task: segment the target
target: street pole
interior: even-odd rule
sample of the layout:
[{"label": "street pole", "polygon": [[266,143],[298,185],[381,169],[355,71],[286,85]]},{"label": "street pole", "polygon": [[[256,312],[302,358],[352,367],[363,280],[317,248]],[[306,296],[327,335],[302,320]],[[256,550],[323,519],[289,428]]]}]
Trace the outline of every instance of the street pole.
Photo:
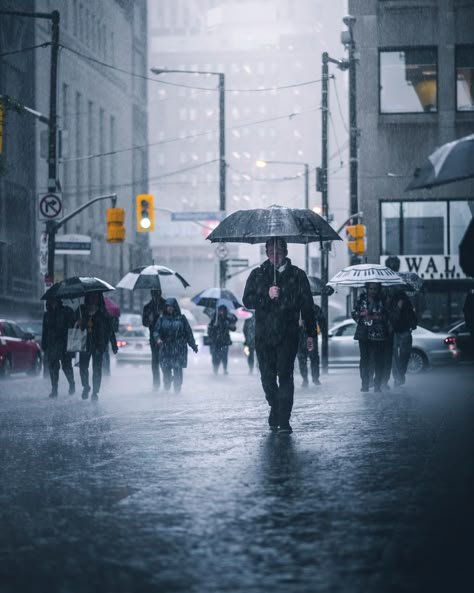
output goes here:
[{"label": "street pole", "polygon": [[[225,149],[225,73],[218,73],[219,81],[219,198],[219,209],[225,212],[226,208],[226,172]],[[219,262],[219,285],[221,288],[225,288],[226,280],[227,264],[226,260],[222,259]]]},{"label": "street pole", "polygon": [[350,130],[350,151],[349,155],[350,161],[350,214],[355,215],[358,211],[358,138],[356,102],[356,68],[355,45],[352,26],[353,20],[349,18],[345,21],[348,26],[350,37],[348,45],[349,59],[349,108]]},{"label": "street pole", "polygon": [[[306,162],[304,165],[305,185],[305,209],[309,209],[309,166]],[[309,273],[309,246],[307,242],[305,245],[305,271],[307,276]]]},{"label": "street pole", "polygon": [[[328,88],[329,72],[328,63],[330,58],[327,52],[322,53],[322,100],[321,104],[322,122],[321,173],[322,217],[327,221],[329,217],[328,204]],[[328,242],[321,241],[321,303],[322,315],[325,322],[326,331],[322,332],[321,337],[321,366],[323,374],[328,374],[328,337],[327,333],[328,323],[328,295],[326,291],[326,287],[328,280]]]},{"label": "street pole", "polygon": [[53,192],[57,190],[57,112],[58,64],[59,40],[59,25],[60,17],[59,12],[56,10],[51,13],[52,25],[51,55],[50,92],[49,127],[48,156],[48,191]]},{"label": "street pole", "polygon": [[64,224],[82,211],[90,206],[94,203],[103,200],[110,199],[112,202],[112,207],[115,207],[117,198],[117,194],[114,193],[94,198],[83,204],[69,214],[58,221],[51,220],[46,222],[46,231],[48,239],[48,259],[47,274],[51,281],[51,283],[54,283],[54,272],[55,250],[55,237],[57,232]]}]

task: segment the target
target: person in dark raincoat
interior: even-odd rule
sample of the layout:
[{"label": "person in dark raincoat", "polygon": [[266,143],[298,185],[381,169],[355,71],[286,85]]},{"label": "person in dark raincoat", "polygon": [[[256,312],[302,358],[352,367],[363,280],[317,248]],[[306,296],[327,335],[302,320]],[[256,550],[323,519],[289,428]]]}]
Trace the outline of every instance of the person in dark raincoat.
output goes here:
[{"label": "person in dark raincoat", "polygon": [[228,351],[229,347],[232,343],[230,335],[230,331],[236,331],[237,317],[229,312],[227,306],[222,304],[218,305],[216,313],[212,316],[208,326],[208,335],[210,342],[210,349],[214,374],[217,374],[221,362],[224,374],[228,375]]},{"label": "person in dark raincoat", "polygon": [[253,313],[252,316],[244,321],[243,330],[245,340],[244,345],[248,350],[247,359],[249,370],[249,374],[253,373],[255,362],[255,316]]},{"label": "person in dark raincoat", "polygon": [[142,315],[142,323],[144,326],[149,328],[149,338],[152,357],[152,367],[153,385],[155,389],[159,389],[160,385],[160,349],[157,347],[156,342],[153,337],[153,329],[160,316],[163,312],[165,305],[165,300],[162,296],[162,291],[159,289],[153,289],[151,292],[151,301],[145,304]]},{"label": "person in dark raincoat", "polygon": [[98,399],[102,377],[102,361],[104,352],[110,342],[113,353],[116,354],[118,350],[115,333],[113,329],[113,322],[112,318],[106,309],[102,293],[98,292],[90,292],[85,295],[84,304],[80,306],[76,326],[87,330],[87,347],[85,352],[80,352],[79,357],[79,364],[81,381],[83,389],[82,394],[82,399],[87,399],[90,391],[89,376],[89,364],[92,357],[92,399]]},{"label": "person in dark raincoat", "polygon": [[[302,320],[300,320],[300,330],[297,359],[298,357],[299,369],[303,380],[302,383],[302,387],[308,387],[308,370],[307,361],[309,357],[310,362],[311,378],[314,385],[320,385],[320,362],[318,346],[318,338],[314,339],[314,346],[312,350],[308,350],[307,343],[307,337]],[[325,321],[320,307],[316,304],[314,304],[314,308],[317,327],[316,329],[318,334],[325,330]]]},{"label": "person in dark raincoat", "polygon": [[354,339],[359,342],[360,362],[361,392],[368,392],[372,373],[374,377],[374,391],[381,393],[386,359],[385,352],[390,330],[388,313],[385,307],[380,283],[367,283],[365,292],[361,293],[352,312],[352,317],[357,323]]},{"label": "person in dark raincoat", "polygon": [[417,316],[409,297],[403,289],[396,289],[393,295],[393,306],[389,312],[390,316],[391,324],[393,328],[393,345],[392,374],[395,387],[405,384],[405,378],[412,348],[412,330],[416,329],[417,325]]},{"label": "person in dark raincoat", "polygon": [[46,302],[46,311],[43,317],[43,324],[41,346],[48,359],[48,364],[52,388],[50,395],[51,398],[56,398],[58,394],[59,373],[60,365],[69,384],[69,395],[75,394],[75,385],[74,374],[72,366],[72,356],[67,350],[67,345],[68,329],[74,326],[75,318],[74,311],[69,307],[63,305],[61,299],[57,298],[49,298]]},{"label": "person in dark raincoat", "polygon": [[[251,272],[244,289],[243,302],[246,308],[255,310],[255,340],[262,385],[270,410],[268,421],[271,430],[277,429],[283,433],[291,433],[292,429],[289,422],[293,405],[294,393],[294,364],[298,349],[299,321],[301,315],[308,336],[307,341],[308,349],[312,349],[317,335],[313,301],[308,279],[304,271],[293,265],[287,255],[287,242],[279,238],[267,240],[266,247],[268,258],[262,265]],[[276,283],[274,278],[276,268]]]},{"label": "person in dark raincoat", "polygon": [[175,393],[180,393],[183,380],[183,368],[187,368],[187,346],[189,345],[194,352],[198,353],[198,347],[196,343],[189,323],[185,316],[181,313],[179,305],[176,299],[172,297],[165,300],[165,305],[163,313],[158,319],[153,327],[152,334],[157,347],[160,348],[160,362],[163,374],[163,378],[164,390],[169,391],[172,382]]}]

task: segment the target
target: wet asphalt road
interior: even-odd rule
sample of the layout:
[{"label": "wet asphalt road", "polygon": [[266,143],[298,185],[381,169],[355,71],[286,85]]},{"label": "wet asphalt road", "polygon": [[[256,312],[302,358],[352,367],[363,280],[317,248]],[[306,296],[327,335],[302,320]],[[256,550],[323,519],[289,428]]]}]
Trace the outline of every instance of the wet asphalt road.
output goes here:
[{"label": "wet asphalt road", "polygon": [[82,402],[79,395],[67,396],[63,378],[58,401],[49,401],[47,380],[18,377],[0,383],[0,593],[175,593],[260,593],[474,591],[473,553],[474,549],[474,369],[467,366],[410,378],[407,387],[384,394],[360,393],[357,369],[331,371],[320,387],[302,391],[298,376],[292,436],[277,436],[266,429],[267,410],[257,376],[248,376],[243,360],[231,361],[229,377],[212,377],[206,357],[197,357],[187,371],[181,395],[151,391],[148,368],[113,368],[113,376],[104,383],[99,403]]}]

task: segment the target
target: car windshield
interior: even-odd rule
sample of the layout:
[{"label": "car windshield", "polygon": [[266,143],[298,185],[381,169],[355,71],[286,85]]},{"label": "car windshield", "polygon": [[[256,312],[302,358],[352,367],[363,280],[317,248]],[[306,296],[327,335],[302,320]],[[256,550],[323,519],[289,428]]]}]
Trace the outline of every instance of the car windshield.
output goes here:
[{"label": "car windshield", "polygon": [[134,328],[130,329],[124,329],[126,330],[120,332],[120,337],[123,338],[147,338],[148,336],[147,330],[140,328]]}]

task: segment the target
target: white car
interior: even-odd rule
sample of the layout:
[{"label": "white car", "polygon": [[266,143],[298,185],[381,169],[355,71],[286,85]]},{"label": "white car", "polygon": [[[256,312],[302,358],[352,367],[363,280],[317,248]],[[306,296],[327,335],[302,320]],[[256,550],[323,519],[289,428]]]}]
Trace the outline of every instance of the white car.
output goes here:
[{"label": "white car", "polygon": [[151,352],[149,340],[149,332],[148,328],[142,327],[132,327],[129,329],[125,329],[117,335],[117,341],[118,351],[116,355],[116,362],[118,365],[125,364],[151,364]]},{"label": "white car", "polygon": [[[408,373],[418,373],[432,366],[458,362],[459,353],[455,338],[448,333],[432,332],[419,326],[412,333],[413,341],[411,354],[408,366]],[[356,323],[351,319],[346,319],[331,328],[328,334],[328,350],[329,366],[358,366],[360,358],[358,343],[354,338]]]}]

